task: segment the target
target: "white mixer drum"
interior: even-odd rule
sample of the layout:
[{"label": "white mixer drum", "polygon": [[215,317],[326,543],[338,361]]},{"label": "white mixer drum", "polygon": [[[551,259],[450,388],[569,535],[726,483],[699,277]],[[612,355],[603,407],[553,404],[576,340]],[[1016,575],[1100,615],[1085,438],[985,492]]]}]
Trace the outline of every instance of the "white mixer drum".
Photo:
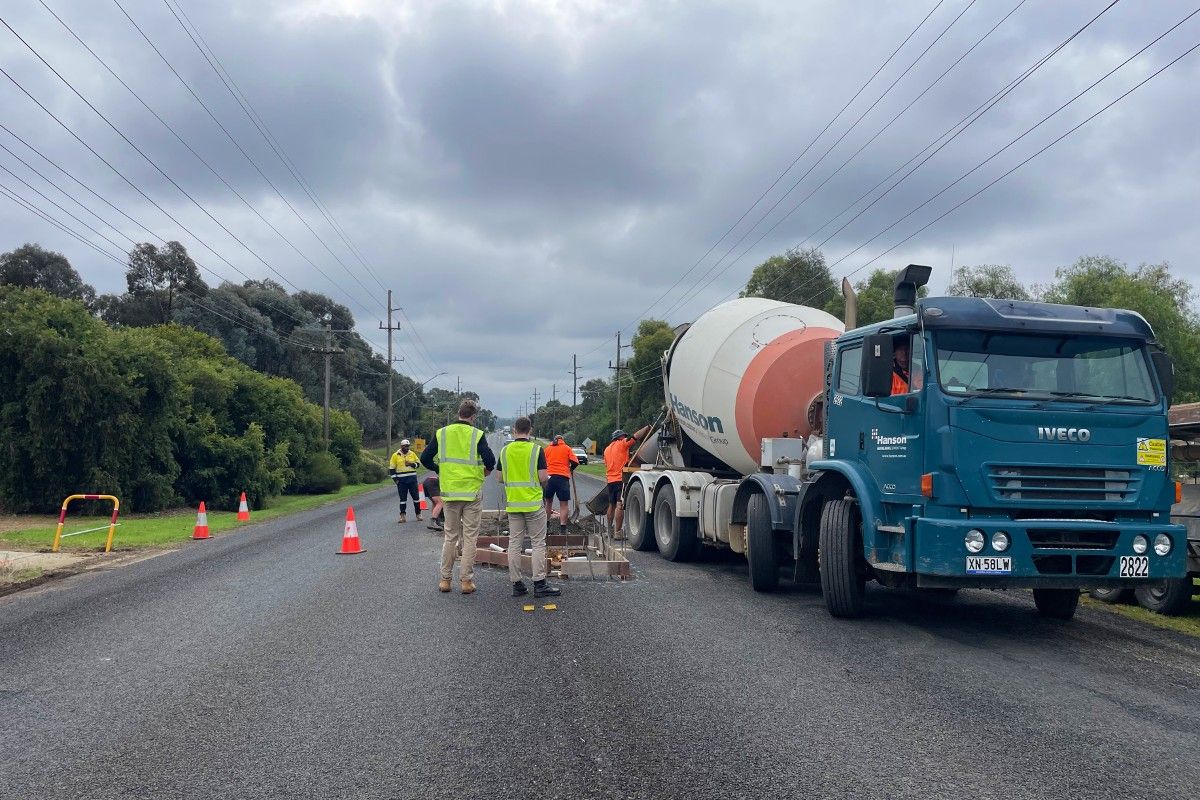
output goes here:
[{"label": "white mixer drum", "polygon": [[698,318],[680,338],[672,350],[667,381],[667,400],[688,437],[721,461],[745,475],[758,469],[761,438],[773,437],[807,438],[812,431],[807,411],[824,390],[824,343],[844,333],[844,324],[825,311],[761,298],[741,298],[718,305]]}]

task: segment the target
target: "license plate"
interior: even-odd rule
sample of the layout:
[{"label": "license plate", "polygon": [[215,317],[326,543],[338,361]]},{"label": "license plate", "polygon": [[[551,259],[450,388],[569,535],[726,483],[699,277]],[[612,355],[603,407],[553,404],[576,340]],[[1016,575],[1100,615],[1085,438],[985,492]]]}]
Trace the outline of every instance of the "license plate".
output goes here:
[{"label": "license plate", "polygon": [[1119,566],[1119,576],[1123,578],[1140,578],[1149,577],[1149,556],[1121,556]]},{"label": "license plate", "polygon": [[971,574],[1006,574],[1011,573],[1012,565],[1012,557],[999,557],[967,556],[966,561],[966,573]]}]

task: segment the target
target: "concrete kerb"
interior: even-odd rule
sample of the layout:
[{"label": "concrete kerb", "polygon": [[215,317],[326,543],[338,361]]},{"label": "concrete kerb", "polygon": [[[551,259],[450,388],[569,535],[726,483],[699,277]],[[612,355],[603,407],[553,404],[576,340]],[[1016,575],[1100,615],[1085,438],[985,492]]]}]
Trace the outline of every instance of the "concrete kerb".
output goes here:
[{"label": "concrete kerb", "polygon": [[[567,535],[551,534],[547,536],[547,557],[549,575],[563,578],[584,577],[626,580],[633,577],[632,566],[621,550],[615,548],[598,534],[588,532],[580,523],[570,522]],[[481,526],[482,534],[477,541],[476,563],[504,568],[508,566],[507,513],[497,510],[484,510]],[[522,554],[522,571],[532,572],[531,555]]]}]

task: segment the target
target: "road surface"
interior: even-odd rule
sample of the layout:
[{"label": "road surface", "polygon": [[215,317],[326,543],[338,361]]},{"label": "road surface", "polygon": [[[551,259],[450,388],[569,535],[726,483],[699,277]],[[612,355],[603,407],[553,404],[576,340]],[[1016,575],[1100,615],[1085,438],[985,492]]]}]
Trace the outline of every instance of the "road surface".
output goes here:
[{"label": "road surface", "polygon": [[344,508],[327,508],[260,525],[119,569],[85,574],[0,599],[0,798],[495,798],[968,797],[973,798],[1186,797],[1200,787],[1200,651],[1196,641],[1087,608],[1069,625],[1038,618],[1025,595],[968,592],[955,602],[931,606],[899,592],[872,591],[867,619],[831,620],[816,593],[794,590],[758,596],[748,588],[744,561],[712,555],[697,565],[672,565],[653,554],[633,554],[637,578],[622,584],[570,580],[555,611],[523,612],[500,570],[482,568],[475,596],[436,592],[438,538],[413,522],[397,525],[393,490],[361,497],[356,508],[366,553],[336,556]]}]

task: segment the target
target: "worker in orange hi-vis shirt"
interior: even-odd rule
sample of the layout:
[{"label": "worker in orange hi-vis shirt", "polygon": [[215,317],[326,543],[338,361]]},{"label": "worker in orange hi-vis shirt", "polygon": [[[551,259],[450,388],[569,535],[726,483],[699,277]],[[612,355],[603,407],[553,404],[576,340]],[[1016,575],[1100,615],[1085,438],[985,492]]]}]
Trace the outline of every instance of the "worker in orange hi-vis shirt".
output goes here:
[{"label": "worker in orange hi-vis shirt", "polygon": [[612,538],[623,538],[624,503],[622,493],[624,474],[623,470],[630,460],[630,450],[650,433],[650,426],[646,426],[630,435],[619,429],[613,432],[612,441],[604,452],[607,486],[609,497],[608,508],[606,514],[607,524]]},{"label": "worker in orange hi-vis shirt", "polygon": [[580,464],[571,447],[565,443],[564,437],[557,435],[551,443],[543,450],[547,465],[548,479],[543,491],[543,496],[548,520],[553,514],[553,504],[555,499],[559,499],[559,533],[563,535],[567,534],[568,501],[575,497],[575,510],[578,510],[577,492],[573,492],[573,472]]}]

